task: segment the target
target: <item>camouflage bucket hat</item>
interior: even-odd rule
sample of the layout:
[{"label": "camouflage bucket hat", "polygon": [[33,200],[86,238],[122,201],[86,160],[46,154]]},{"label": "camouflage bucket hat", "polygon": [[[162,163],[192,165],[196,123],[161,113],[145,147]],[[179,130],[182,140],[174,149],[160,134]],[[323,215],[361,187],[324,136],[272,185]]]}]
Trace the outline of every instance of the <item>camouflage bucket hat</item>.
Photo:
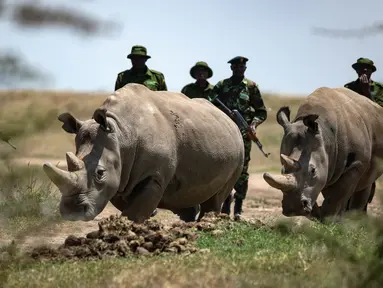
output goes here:
[{"label": "camouflage bucket hat", "polygon": [[372,68],[372,72],[375,72],[377,70],[376,66],[375,66],[373,61],[367,58],[362,58],[362,57],[358,59],[357,62],[352,65],[352,68],[355,70],[357,70],[363,67],[364,67],[368,66]]},{"label": "camouflage bucket hat", "polygon": [[127,54],[127,58],[131,59],[131,56],[139,56],[144,57],[148,59],[152,57],[148,55],[147,56],[147,51],[146,47],[140,45],[136,45],[132,47],[131,52],[128,56]]},{"label": "camouflage bucket hat", "polygon": [[209,67],[207,63],[203,61],[198,61],[190,70],[190,74],[192,78],[196,79],[194,75],[195,71],[199,68],[202,68],[207,70],[208,72],[208,77],[206,78],[211,78],[213,76],[213,72],[211,68]]}]

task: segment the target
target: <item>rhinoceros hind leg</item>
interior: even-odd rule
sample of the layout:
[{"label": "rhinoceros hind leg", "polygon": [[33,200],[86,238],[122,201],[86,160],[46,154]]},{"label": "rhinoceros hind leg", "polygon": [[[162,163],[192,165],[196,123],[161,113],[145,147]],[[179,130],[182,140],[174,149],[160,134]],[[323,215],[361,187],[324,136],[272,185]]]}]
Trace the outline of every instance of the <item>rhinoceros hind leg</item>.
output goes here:
[{"label": "rhinoceros hind leg", "polygon": [[349,200],[348,206],[346,210],[346,211],[350,211],[354,210],[363,211],[365,214],[367,211],[367,205],[369,201],[371,195],[374,191],[372,189],[372,184],[367,187],[359,191],[355,191],[353,195]]},{"label": "rhinoceros hind leg", "polygon": [[225,186],[214,195],[206,201],[202,203],[201,204],[201,209],[200,213],[198,217],[198,221],[200,221],[205,214],[211,212],[221,213],[221,210],[223,205],[225,201],[229,197],[234,185],[234,181],[229,181]]},{"label": "rhinoceros hind leg", "polygon": [[198,214],[200,210],[200,205],[196,205],[198,206],[186,208],[180,209],[172,209],[172,212],[180,217],[180,221],[181,220],[185,222],[191,222],[196,221],[196,217]]}]

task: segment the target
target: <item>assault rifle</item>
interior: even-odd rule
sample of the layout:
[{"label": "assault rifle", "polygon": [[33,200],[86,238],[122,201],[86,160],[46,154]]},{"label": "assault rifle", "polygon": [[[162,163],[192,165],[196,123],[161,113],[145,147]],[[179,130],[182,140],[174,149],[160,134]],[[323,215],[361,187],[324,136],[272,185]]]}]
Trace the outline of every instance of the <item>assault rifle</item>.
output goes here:
[{"label": "assault rifle", "polygon": [[255,134],[250,128],[250,127],[246,121],[239,112],[239,111],[235,109],[231,110],[217,97],[213,100],[213,102],[215,101],[219,103],[224,110],[225,113],[233,119],[233,117],[238,126],[245,130],[248,134],[250,139],[254,142],[255,142],[258,147],[263,154],[267,159],[270,154],[271,153],[265,153],[262,145],[258,138]]},{"label": "assault rifle", "polygon": [[9,141],[10,139],[10,137],[6,136],[2,133],[0,131],[0,140],[1,140],[7,143],[8,144],[15,150],[18,149]]}]

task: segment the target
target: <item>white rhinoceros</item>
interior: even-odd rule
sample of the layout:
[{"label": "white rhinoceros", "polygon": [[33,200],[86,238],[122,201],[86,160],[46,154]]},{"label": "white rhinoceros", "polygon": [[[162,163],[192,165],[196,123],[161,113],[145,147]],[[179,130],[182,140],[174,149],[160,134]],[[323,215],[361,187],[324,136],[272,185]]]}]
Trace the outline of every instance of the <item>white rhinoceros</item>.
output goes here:
[{"label": "white rhinoceros", "polygon": [[195,217],[194,208],[200,204],[201,209],[199,219],[208,211],[220,212],[222,203],[231,192],[242,170],[244,158],[243,140],[236,124],[223,112],[205,99],[190,99],[181,93],[165,91],[155,92],[139,84],[128,84],[107,97],[101,108],[96,109],[92,119],[82,121],[67,113],[61,114],[58,119],[64,123],[62,127],[66,132],[76,134],[75,139],[76,153],[66,153],[68,171],[60,169],[49,163],[43,164],[44,171],[62,193],[60,212],[63,218],[69,220],[91,220],[101,213],[109,201],[132,221],[141,222],[148,218],[157,207],[170,210],[177,214],[184,220]]},{"label": "white rhinoceros", "polygon": [[[298,110],[295,119],[290,123],[290,111],[288,107],[282,107],[277,113],[277,121],[284,129],[280,150],[281,155],[280,159],[283,166],[282,175],[273,175],[269,173],[264,173],[264,180],[274,187],[283,191],[282,209],[285,216],[314,216],[323,219],[328,216],[340,215],[345,210],[347,202],[351,197],[349,209],[363,210],[368,203],[372,184],[382,173],[382,166],[378,165],[379,159],[383,157],[383,108],[369,99],[358,94],[346,88],[333,88],[321,87],[308,96]],[[321,191],[325,200],[319,210],[316,202]]]}]

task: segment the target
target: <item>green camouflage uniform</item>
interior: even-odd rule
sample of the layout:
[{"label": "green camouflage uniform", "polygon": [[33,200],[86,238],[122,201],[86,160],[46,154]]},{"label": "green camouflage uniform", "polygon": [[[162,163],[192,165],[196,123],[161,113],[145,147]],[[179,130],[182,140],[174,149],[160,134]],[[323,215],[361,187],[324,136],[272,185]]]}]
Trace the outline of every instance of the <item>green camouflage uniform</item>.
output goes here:
[{"label": "green camouflage uniform", "polygon": [[[343,86],[358,93],[362,96],[367,97],[378,104],[383,107],[383,84],[381,83],[370,80],[370,97],[363,94],[362,87],[358,78],[357,80],[347,83]],[[365,66],[370,66],[372,69],[372,73],[377,70],[375,66],[373,61],[367,58],[359,58],[356,63],[351,66],[356,70]],[[370,196],[368,202],[370,203],[374,196],[376,187],[376,183],[374,182],[371,189]],[[350,210],[350,201],[348,201],[346,210]],[[364,208],[365,213],[367,210],[367,203]]]},{"label": "green camouflage uniform", "polygon": [[160,72],[147,68],[146,74],[137,74],[131,69],[121,72],[118,74],[115,85],[115,90],[119,89],[129,83],[135,83],[142,84],[154,91],[167,91],[167,86],[165,82],[164,75]]},{"label": "green camouflage uniform", "polygon": [[[203,98],[208,99],[209,96],[213,87],[208,81],[208,84],[206,88],[201,87],[195,82],[187,85],[182,88],[181,92],[190,98]],[[208,75],[207,79],[212,77],[213,73],[212,69],[210,68],[206,62],[200,61],[199,60],[190,70],[190,74],[192,78],[196,79],[195,75],[194,74],[196,69],[200,68],[205,69],[207,70],[208,74]]]},{"label": "green camouflage uniform", "polygon": [[[369,98],[378,104],[383,107],[383,84],[375,81],[370,80],[370,92],[371,98]],[[364,96],[362,93],[361,87],[358,79],[356,80],[348,83],[343,86],[347,88],[348,88]]]},{"label": "green camouflage uniform", "polygon": [[[117,90],[129,83],[136,83],[144,85],[150,89],[154,91],[167,91],[167,87],[163,73],[146,67],[146,73],[138,73],[133,69],[129,69],[119,73],[116,80],[115,85],[115,90]],[[151,58],[151,56],[147,55],[147,51],[145,47],[140,45],[136,45],[132,47],[131,52],[126,58],[131,58],[131,56],[138,56],[143,57],[147,59]]]},{"label": "green camouflage uniform", "polygon": [[[163,73],[157,71],[149,68],[145,66],[147,72],[143,73],[142,72],[138,73],[133,69],[129,69],[122,72],[118,73],[117,78],[115,84],[115,90],[117,90],[129,83],[136,83],[144,85],[148,88],[154,91],[167,91],[167,87]],[[129,59],[133,56],[143,57],[147,59],[151,58],[151,56],[147,55],[147,51],[146,47],[140,45],[136,45],[131,48],[131,53],[126,57]],[[152,214],[152,217],[156,215],[158,211],[155,209]]]},{"label": "green camouflage uniform", "polygon": [[190,83],[182,88],[181,92],[190,98],[203,98],[208,99],[209,96],[213,88],[213,84],[212,86],[209,82],[207,88],[203,88],[199,86],[195,83]]},{"label": "green camouflage uniform", "polygon": [[[209,98],[212,103],[217,96],[230,110],[237,109],[250,126],[253,122],[255,127],[256,127],[262,123],[267,119],[267,112],[259,89],[257,84],[249,79],[245,78],[239,84],[235,85],[232,81],[233,77],[231,77],[220,81],[215,85]],[[244,164],[242,173],[234,187],[235,191],[235,203],[234,212],[236,214],[241,214],[242,210],[242,202],[246,197],[248,189],[248,177],[249,179],[248,167],[250,159],[250,154],[252,146],[252,142],[248,137],[246,131],[241,131],[244,142],[245,154]],[[227,201],[225,205],[229,205]],[[232,59],[229,63],[230,63],[234,60]],[[229,92],[235,92],[232,94]],[[229,210],[226,212],[230,213]]]}]

